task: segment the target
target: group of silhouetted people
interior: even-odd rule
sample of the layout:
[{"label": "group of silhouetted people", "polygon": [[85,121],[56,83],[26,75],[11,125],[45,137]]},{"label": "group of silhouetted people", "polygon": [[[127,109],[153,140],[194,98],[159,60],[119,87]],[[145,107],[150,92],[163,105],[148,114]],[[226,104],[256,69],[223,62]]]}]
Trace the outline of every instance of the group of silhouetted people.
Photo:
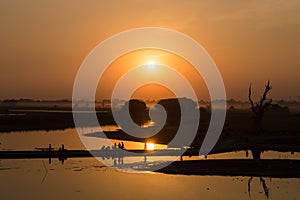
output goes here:
[{"label": "group of silhouetted people", "polygon": [[116,150],[117,148],[121,149],[125,149],[124,143],[122,142],[120,143],[119,141],[118,145],[116,142],[112,147],[108,146],[102,146],[101,150],[111,150],[109,149]]},{"label": "group of silhouetted people", "polygon": [[119,144],[115,143],[114,144],[112,147],[108,146],[102,146],[101,150],[111,150],[109,149],[116,150],[117,148],[124,149],[125,149],[124,143],[123,142],[119,143],[121,142],[117,143]]},{"label": "group of silhouetted people", "polygon": [[125,147],[124,148],[124,143],[122,142],[120,143],[119,141],[118,146],[115,142],[114,145],[114,146],[120,148],[120,149],[124,149]]}]

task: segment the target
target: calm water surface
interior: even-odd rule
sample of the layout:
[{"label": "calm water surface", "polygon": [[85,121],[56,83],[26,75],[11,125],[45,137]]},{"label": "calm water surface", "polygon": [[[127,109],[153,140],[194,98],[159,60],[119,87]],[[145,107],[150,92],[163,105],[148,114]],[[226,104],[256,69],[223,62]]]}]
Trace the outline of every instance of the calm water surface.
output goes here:
[{"label": "calm water surface", "polygon": [[[248,184],[250,177],[205,176],[168,175],[150,172],[142,173],[128,173],[119,171],[105,166],[95,158],[70,158],[65,161],[63,165],[55,158],[50,165],[47,159],[40,159],[0,160],[0,191],[1,199],[95,199],[234,199],[266,199],[266,195],[262,180],[269,189],[269,199],[300,199],[299,189],[300,187],[300,180],[296,179],[262,178],[253,178],[250,183],[250,193]],[[0,133],[0,150],[17,149],[32,149],[36,147],[47,147],[50,142],[53,147],[59,147],[62,143],[69,149],[83,149],[84,147],[79,138],[75,129],[69,129],[58,131],[37,131],[6,133]],[[300,159],[299,154],[264,152],[263,158],[285,158]],[[228,158],[245,158],[245,152],[239,152],[215,155],[210,155],[207,159]],[[143,143],[135,143],[125,142],[125,146],[129,148],[143,148]],[[97,128],[90,128],[90,131],[97,131]],[[105,127],[111,130],[115,127]]]}]

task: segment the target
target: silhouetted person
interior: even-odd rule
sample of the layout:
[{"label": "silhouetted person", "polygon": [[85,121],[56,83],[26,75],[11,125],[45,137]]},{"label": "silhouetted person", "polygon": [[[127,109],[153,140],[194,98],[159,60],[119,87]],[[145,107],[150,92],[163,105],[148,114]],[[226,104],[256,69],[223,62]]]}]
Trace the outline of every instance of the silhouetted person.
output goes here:
[{"label": "silhouetted person", "polygon": [[121,147],[121,143],[119,141],[118,146],[120,149]]},{"label": "silhouetted person", "polygon": [[121,142],[121,149],[124,149],[124,144],[125,143]]}]

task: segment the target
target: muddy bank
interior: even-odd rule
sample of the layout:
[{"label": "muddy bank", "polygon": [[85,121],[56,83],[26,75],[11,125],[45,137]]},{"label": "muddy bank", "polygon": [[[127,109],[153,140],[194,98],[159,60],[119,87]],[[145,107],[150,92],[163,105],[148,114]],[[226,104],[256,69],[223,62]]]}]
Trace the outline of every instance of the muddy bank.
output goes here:
[{"label": "muddy bank", "polygon": [[221,160],[204,160],[182,161],[176,161],[172,163],[168,166],[163,168],[156,171],[157,172],[168,174],[198,175],[203,175],[226,176],[242,176],[265,177],[288,178],[300,178],[300,160],[278,159],[271,160],[267,159],[262,160],[242,159],[223,159]]}]

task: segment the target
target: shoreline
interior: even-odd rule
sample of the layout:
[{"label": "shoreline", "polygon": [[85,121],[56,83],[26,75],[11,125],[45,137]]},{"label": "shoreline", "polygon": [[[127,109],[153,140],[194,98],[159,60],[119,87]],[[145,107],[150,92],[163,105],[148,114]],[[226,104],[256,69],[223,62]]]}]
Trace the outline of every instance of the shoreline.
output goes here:
[{"label": "shoreline", "polygon": [[218,176],[238,176],[261,177],[284,178],[300,178],[300,160],[280,159],[264,159],[260,160],[244,159],[219,159],[214,160],[203,160],[181,161],[176,161],[165,167],[161,169],[155,171],[155,172],[167,174],[186,175]]}]

